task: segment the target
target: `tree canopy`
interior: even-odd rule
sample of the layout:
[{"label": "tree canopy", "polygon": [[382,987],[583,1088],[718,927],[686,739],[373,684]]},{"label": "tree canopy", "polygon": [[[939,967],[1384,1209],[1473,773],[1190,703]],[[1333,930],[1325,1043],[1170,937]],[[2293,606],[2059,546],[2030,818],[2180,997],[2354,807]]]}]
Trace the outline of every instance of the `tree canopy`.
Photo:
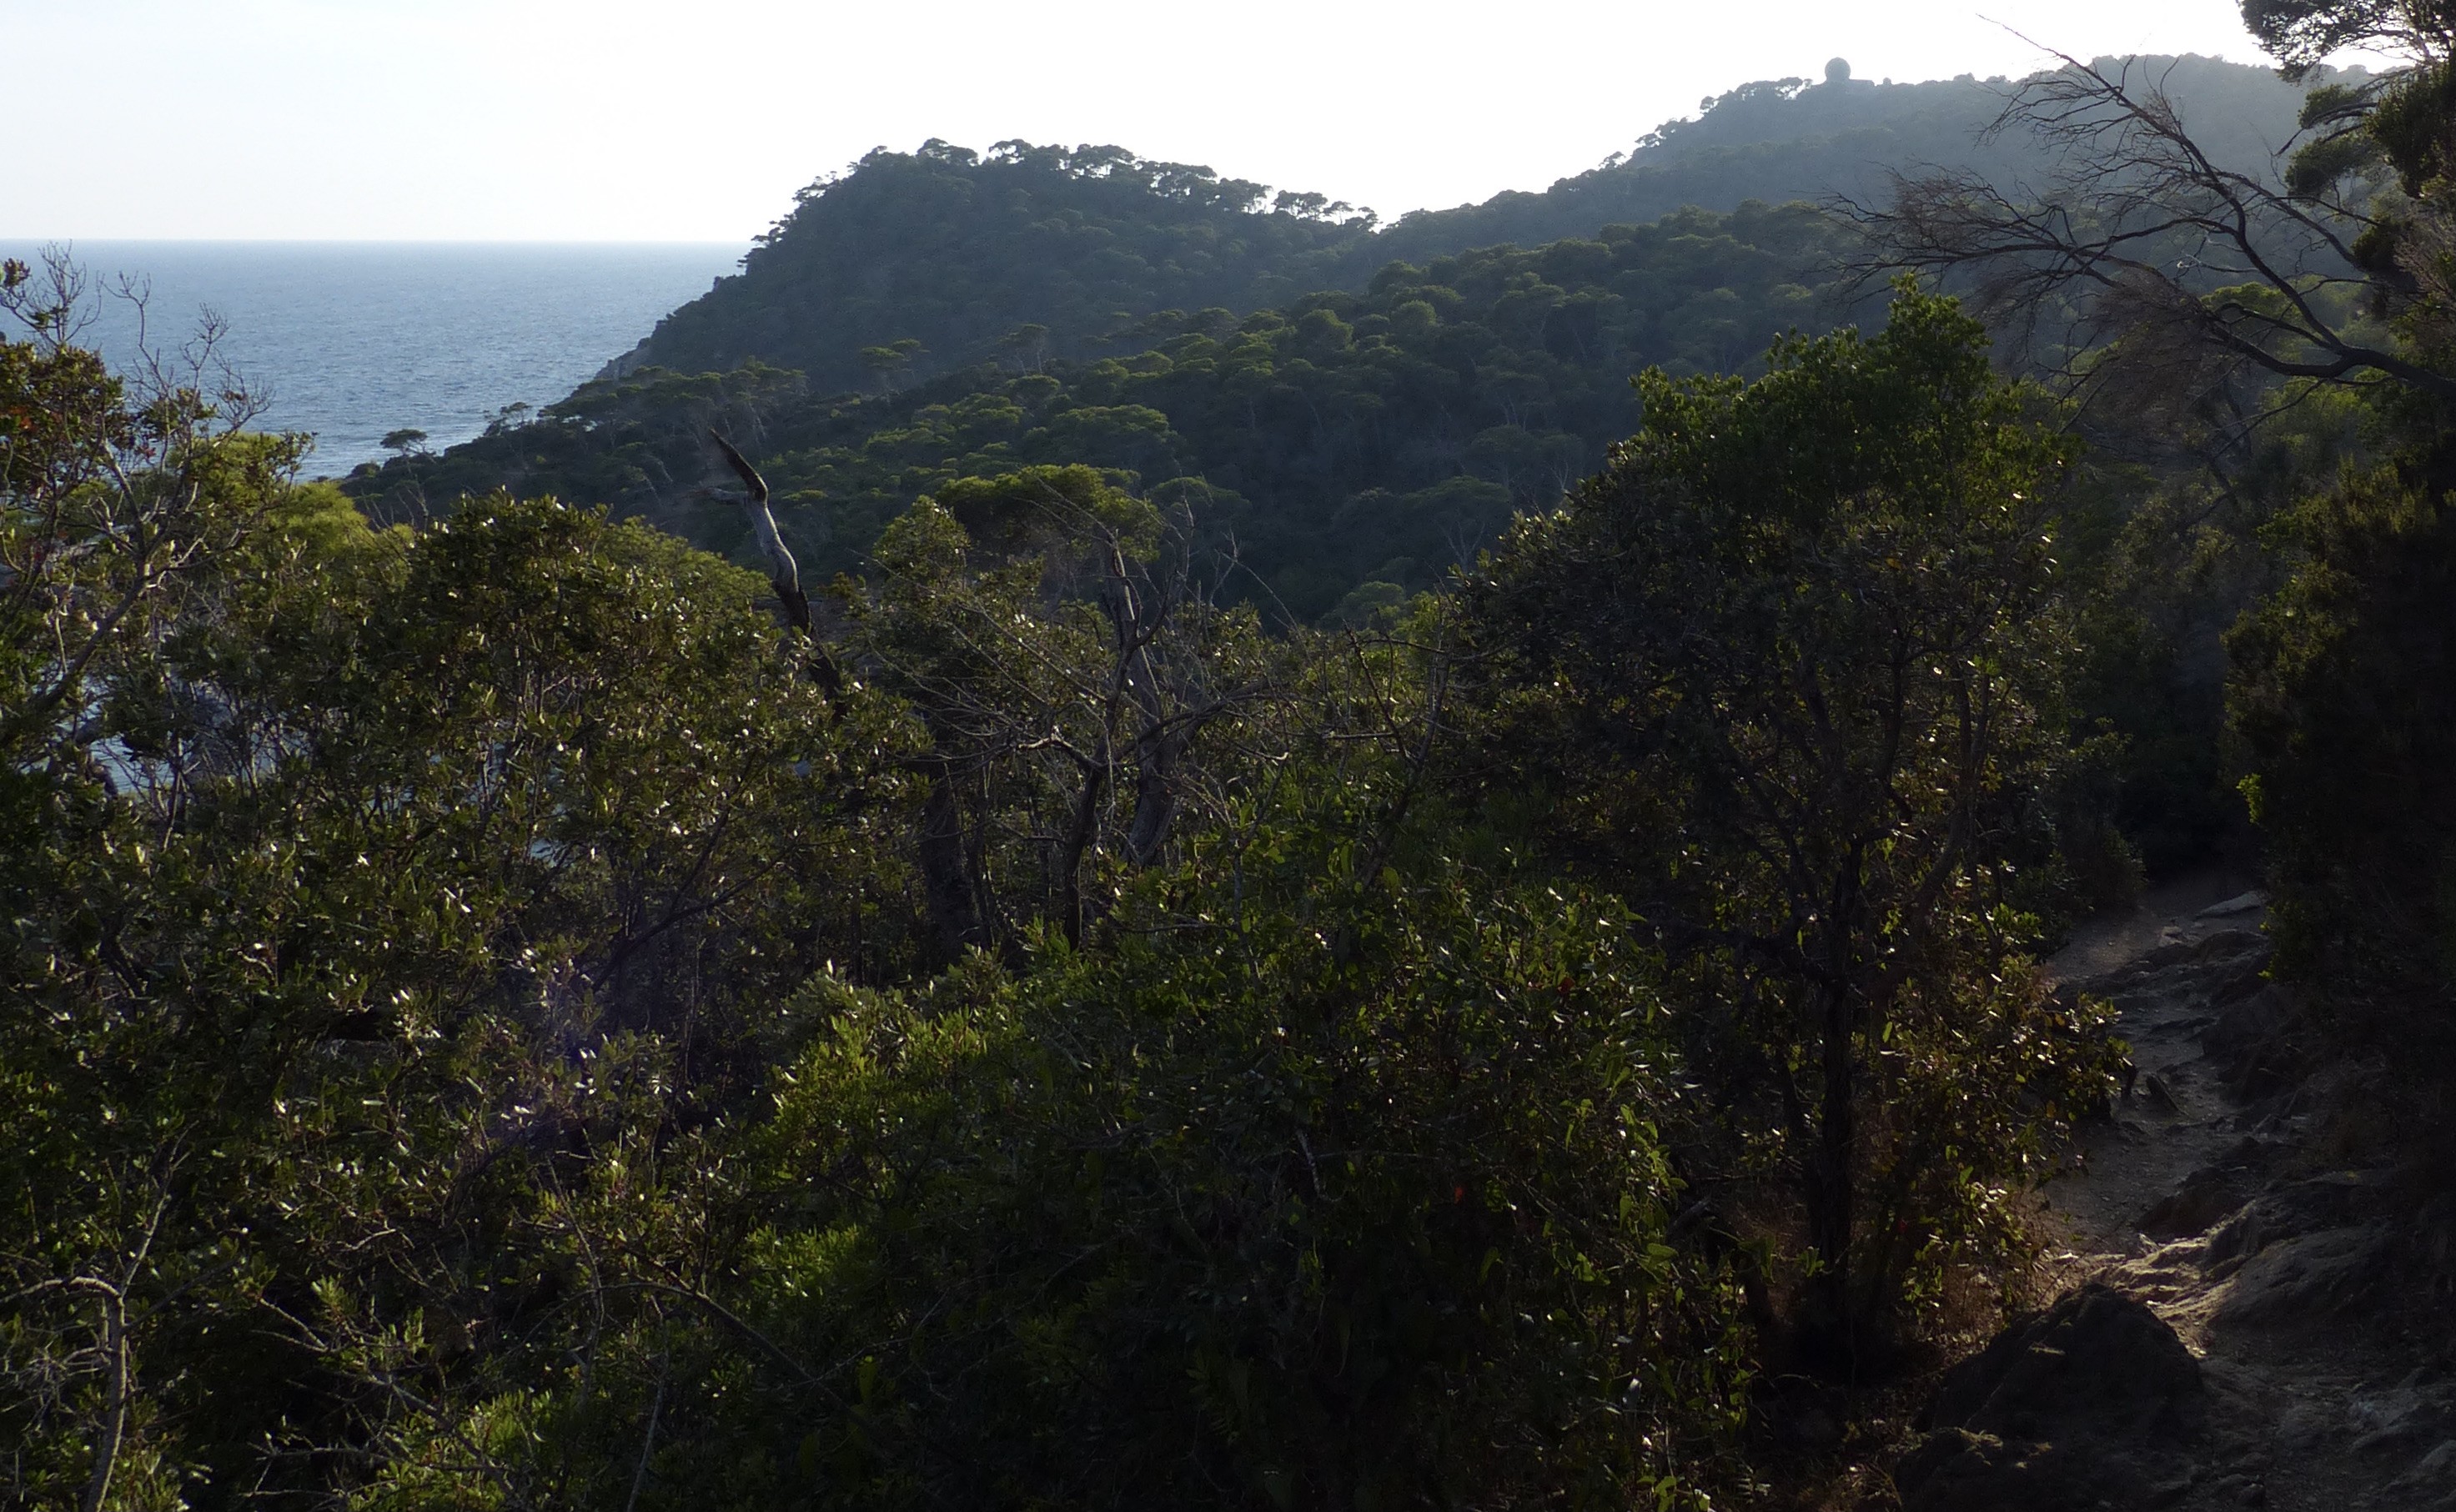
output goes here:
[{"label": "tree canopy", "polygon": [[1207,168],[1145,160],[1116,147],[1058,147],[1002,141],[984,153],[934,140],[909,153],[876,150],[838,175],[814,182],[745,259],[743,271],[665,317],[621,366],[653,365],[686,372],[730,369],[752,360],[800,371],[827,393],[872,387],[875,370],[861,354],[911,341],[908,367],[918,377],[1016,351],[1022,328],[1038,326],[1052,352],[1080,356],[1089,339],[1162,310],[1224,306],[1242,313],[1327,283],[1328,259],[1368,224],[1346,205],[1216,174]]},{"label": "tree canopy", "polygon": [[[1764,1373],[1918,1338],[1945,1269],[2020,1253],[2003,1185],[2111,1082],[2096,1012],[2047,999],[2018,947],[2040,929],[2011,863],[2054,875],[2055,834],[2021,803],[2062,749],[2051,705],[2068,607],[2043,563],[2061,450],[1944,300],[1903,298],[1884,337],[1785,337],[1758,380],[1652,373],[1644,427],[1561,515],[1524,522],[1463,588],[1382,605],[1366,629],[1313,630],[1221,596],[1197,564],[1218,545],[1190,493],[1075,460],[939,472],[891,512],[823,612],[638,519],[503,492],[378,529],[328,486],[291,480],[298,442],[234,432],[194,387],[130,394],[10,271],[31,337],[0,345],[0,631],[10,692],[0,795],[0,1487],[33,1506],[226,1506],[267,1496],[391,1508],[1440,1504],[1707,1507],[1752,1486],[1751,1426]],[[1465,310],[1566,355],[1611,325],[1557,321],[1563,285],[1737,250],[1678,227],[1423,271],[1259,323],[1166,335],[1140,378],[1233,404],[1269,389],[1213,387],[1223,367],[1427,361]],[[1771,757],[1805,714],[1779,675],[1803,664],[1852,724],[1837,761]],[[1137,378],[1124,363],[998,376],[993,399]],[[1642,787],[1684,844],[1649,848],[1610,819]],[[1768,866],[1766,827],[1796,820],[1816,877]],[[1815,1112],[1882,1137],[1803,1134],[1787,1084]],[[1856,884],[1832,920],[1800,917],[1818,880]],[[1875,860],[1866,828],[1888,795],[1909,806]],[[1617,604],[1596,581],[1636,568],[1653,598]],[[1717,743],[1709,701],[1742,701],[1750,725]],[[1607,684],[1635,674],[1685,696],[1647,705]],[[1886,595],[1855,605],[1837,569],[1876,573]],[[1887,697],[1902,660],[1951,664]],[[1775,813],[1731,795],[1790,787]]]},{"label": "tree canopy", "polygon": [[822,397],[796,376],[759,366],[692,378],[656,369],[589,384],[536,419],[431,460],[413,456],[349,481],[355,495],[377,504],[411,490],[435,503],[495,487],[550,490],[646,516],[718,550],[746,549],[739,513],[694,499],[712,460],[701,433],[712,421],[741,439],[773,482],[778,518],[798,557],[823,576],[862,570],[880,529],[915,495],[957,479],[1069,462],[1105,468],[1190,511],[1207,541],[1238,562],[1224,589],[1304,622],[1435,585],[1497,534],[1514,509],[1544,506],[1594,466],[1637,419],[1628,375],[1651,362],[1678,374],[1745,369],[1775,335],[1848,313],[1838,289],[1840,233],[1808,207],[1746,206],[1728,216],[1692,213],[1536,249],[1500,248],[1383,269],[1361,294],[1318,293],[1241,318],[1223,309],[1155,314],[1102,356],[1073,358],[1014,351],[895,393]]},{"label": "tree canopy", "polygon": [[[801,372],[823,393],[875,387],[864,351],[917,343],[903,370],[918,378],[1003,355],[1096,357],[1102,341],[1162,311],[1222,308],[1238,317],[1320,289],[1363,290],[1382,267],[1500,246],[1595,238],[1607,225],[1649,223],[1689,208],[1730,214],[1747,202],[1880,195],[1888,170],[1966,169],[2001,181],[2038,172],[2044,159],[2022,136],[1986,136],[2010,85],[1968,77],[1903,85],[1847,77],[1756,81],[1703,101],[1697,117],[1667,123],[1597,168],[1537,192],[1508,191],[1480,205],[1415,212],[1383,228],[1364,210],[1104,146],[1062,147],[1007,140],[983,153],[934,139],[907,153],[881,149],[807,188],[733,275],[667,318],[609,370],[726,371],[752,361]],[[2133,60],[2181,102],[2200,140],[2229,167],[2261,169],[2293,133],[2302,93],[2262,69],[2193,56]]]}]

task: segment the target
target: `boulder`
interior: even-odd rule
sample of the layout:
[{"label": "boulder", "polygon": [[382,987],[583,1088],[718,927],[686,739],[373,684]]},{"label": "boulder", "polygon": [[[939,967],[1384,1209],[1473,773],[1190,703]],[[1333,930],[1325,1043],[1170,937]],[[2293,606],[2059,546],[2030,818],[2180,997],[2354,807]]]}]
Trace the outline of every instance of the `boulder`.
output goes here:
[{"label": "boulder", "polygon": [[2350,1448],[2357,1453],[2401,1450],[2405,1452],[2444,1441],[2451,1428],[2456,1428],[2456,1392],[2447,1383],[2432,1379],[2428,1370],[2418,1370],[2391,1388],[2353,1394],[2345,1405],[2344,1421],[2351,1434]]},{"label": "boulder", "polygon": [[1897,1464],[1894,1478],[1907,1512],[2037,1512],[2104,1505],[2118,1509],[2158,1505],[2193,1475],[2187,1448],[2201,1431],[2208,1393],[2198,1362],[2168,1325],[2140,1302],[2095,1283],[2063,1297],[2046,1312],[2005,1330],[1978,1355],[1949,1371],[1919,1425],[1930,1431]]},{"label": "boulder", "polygon": [[2223,1325],[2323,1318],[2337,1315],[2372,1294],[2391,1261],[2393,1236],[2382,1226],[2323,1230],[2268,1244],[2245,1261],[2234,1277],[2231,1289],[2213,1315],[2212,1321]]},{"label": "boulder", "polygon": [[2197,917],[2205,920],[2233,917],[2250,913],[2268,906],[2271,901],[2269,894],[2260,889],[2253,889],[2212,905],[2200,910]]},{"label": "boulder", "polygon": [[2197,1169],[2177,1188],[2142,1213],[2136,1225],[2139,1232],[2155,1239],[2169,1240],[2200,1235],[2244,1205],[2247,1195],[2244,1181],[2235,1171],[2220,1165]]},{"label": "boulder", "polygon": [[2391,1195],[2387,1172],[2343,1171],[2281,1186],[2256,1197],[2210,1236],[2203,1260],[2213,1272],[2246,1261],[2268,1246],[2325,1230],[2350,1227],[2388,1213]]},{"label": "boulder", "polygon": [[2199,1034],[2202,1053],[2219,1068],[2221,1077],[2232,1094],[2244,1100],[2270,1095],[2291,1085],[2299,1071],[2301,1058],[2296,1041],[2304,1017],[2290,988],[2262,980],[2254,972],[2230,984],[2211,1000],[2219,1011]]}]

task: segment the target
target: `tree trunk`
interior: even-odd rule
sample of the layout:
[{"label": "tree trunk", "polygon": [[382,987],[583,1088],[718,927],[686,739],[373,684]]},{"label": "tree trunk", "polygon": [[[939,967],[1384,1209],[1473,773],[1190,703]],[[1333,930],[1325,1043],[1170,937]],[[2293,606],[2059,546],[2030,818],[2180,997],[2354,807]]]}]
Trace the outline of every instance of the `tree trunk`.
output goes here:
[{"label": "tree trunk", "polygon": [[1166,841],[1178,807],[1174,770],[1183,743],[1181,735],[1171,733],[1146,739],[1137,769],[1134,808],[1123,849],[1131,865],[1148,868],[1157,860]]},{"label": "tree trunk", "polygon": [[942,948],[950,959],[958,957],[966,948],[987,948],[989,942],[978,907],[977,891],[966,849],[963,820],[952,773],[943,762],[932,776],[924,804],[917,846],[928,908]]},{"label": "tree trunk", "polygon": [[105,1286],[101,1291],[104,1319],[103,1345],[107,1360],[108,1400],[94,1440],[92,1467],[81,1502],[81,1512],[101,1512],[107,1503],[109,1491],[124,1438],[132,1395],[130,1348],[127,1337],[125,1298],[117,1289]]},{"label": "tree trunk", "polygon": [[1854,1161],[1855,1127],[1854,1003],[1848,986],[1834,985],[1822,991],[1821,1104],[1815,1147],[1808,1159],[1804,1188],[1811,1244],[1819,1268],[1808,1290],[1806,1330],[1811,1348],[1845,1361],[1853,1356],[1860,1322],[1852,1275],[1852,1246],[1855,1218]]},{"label": "tree trunk", "polygon": [[1062,846],[1058,869],[1060,891],[1058,912],[1061,928],[1070,946],[1080,948],[1086,921],[1081,884],[1080,871],[1096,829],[1100,803],[1108,782],[1109,766],[1087,764],[1071,830]]}]

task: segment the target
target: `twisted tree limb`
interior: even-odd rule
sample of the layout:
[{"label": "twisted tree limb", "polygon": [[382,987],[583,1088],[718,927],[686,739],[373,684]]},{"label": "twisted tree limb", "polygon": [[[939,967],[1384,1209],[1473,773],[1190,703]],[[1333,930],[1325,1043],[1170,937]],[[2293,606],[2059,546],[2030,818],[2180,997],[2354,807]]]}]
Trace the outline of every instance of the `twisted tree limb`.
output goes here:
[{"label": "twisted tree limb", "polygon": [[770,579],[789,625],[807,637],[812,649],[812,671],[830,697],[841,691],[842,678],[830,654],[817,637],[808,599],[801,584],[798,564],[782,538],[769,505],[769,489],[763,477],[727,439],[712,427],[706,433],[747,488],[743,501],[754,534],[770,565]]}]

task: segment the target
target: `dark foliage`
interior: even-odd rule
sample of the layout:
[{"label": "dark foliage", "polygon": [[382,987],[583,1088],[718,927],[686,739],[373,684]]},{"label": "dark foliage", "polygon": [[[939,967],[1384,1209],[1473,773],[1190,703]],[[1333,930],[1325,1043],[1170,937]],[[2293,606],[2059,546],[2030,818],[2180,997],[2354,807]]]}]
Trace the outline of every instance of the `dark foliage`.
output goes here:
[{"label": "dark foliage", "polygon": [[[2000,825],[2057,731],[2027,713],[2063,618],[2036,574],[2038,520],[2005,494],[2057,449],[2016,413],[1946,305],[1908,302],[1898,338],[1785,343],[1760,385],[1652,376],[1644,439],[1581,501],[1666,547],[1633,559],[1732,641],[1733,664],[1686,666],[1595,587],[1612,565],[1572,550],[1542,623],[1652,657],[1704,699],[1759,692],[1750,729],[1781,742],[1798,711],[1748,660],[1809,653],[1841,698],[1926,735],[1903,769],[1857,759],[1801,765],[1668,706],[1616,723],[1621,744],[1580,755],[1591,705],[1531,675],[1509,688],[1510,716],[1573,741],[1538,759],[1565,815],[1602,814],[1657,777],[1690,827],[1679,873],[1601,877],[1526,813],[1537,781],[1490,782],[1466,660],[1514,622],[1426,594],[1364,634],[1285,628],[1205,594],[1187,487],[1137,498],[1115,466],[1034,464],[946,477],[897,511],[827,615],[768,612],[760,579],[634,520],[493,494],[416,527],[373,528],[331,487],[291,481],[299,442],[235,433],[193,385],[135,394],[57,337],[56,311],[10,270],[10,299],[34,338],[0,346],[0,1487],[30,1506],[227,1507],[256,1498],[422,1508],[1646,1505],[1693,1510],[1750,1485],[1746,1420],[1770,1326],[1799,1332],[1789,1279],[1832,1273],[1831,1225],[1800,1233],[1774,1199],[1718,1213],[1706,1193],[1780,1192],[1806,1154],[1767,1078],[1832,1019],[1783,960],[1699,949],[1690,914],[1757,938],[1817,931],[1729,787],[1798,781],[1806,833],[1858,847],[1871,791],[1899,778],[1898,858],[1834,931],[1864,1056],[1840,1096],[1869,1138],[1870,1243],[1845,1236],[1859,1308],[1910,1325],[1939,1264],[2011,1254],[2003,1184],[2087,1091],[2103,1042],[2039,994],[1996,898]],[[1074,380],[1241,398],[1216,375],[1439,371],[1443,317],[1469,307],[1541,353],[1566,276],[1731,249],[1676,228],[1417,275],[1238,331],[1183,332],[1146,369],[1095,364]],[[1523,608],[1573,527],[1524,526],[1506,562]],[[1902,645],[1952,664],[1888,706],[1869,673]],[[1107,445],[1115,403],[1047,411],[1051,448]],[[1643,506],[1675,480],[1716,503],[1689,525]],[[1821,548],[1887,584],[1856,609]],[[1835,471],[1854,426],[1885,435],[1882,458]]]},{"label": "dark foliage", "polygon": [[742,439],[773,486],[779,521],[806,569],[860,572],[879,530],[919,492],[1036,464],[1085,463],[1112,470],[1191,511],[1200,538],[1241,563],[1224,586],[1296,620],[1360,615],[1438,582],[1496,534],[1514,509],[1543,506],[1592,468],[1637,419],[1628,375],[1649,364],[1683,374],[1744,369],[1782,331],[1834,320],[1840,233],[1808,207],[1748,206],[1728,216],[1688,213],[1529,251],[1503,248],[1383,269],[1363,294],[1318,294],[1239,319],[1219,309],[1143,321],[1133,354],[1093,360],[992,362],[890,396],[816,398],[794,376],[758,365],[688,379],[658,369],[588,385],[526,426],[507,427],[438,459],[407,457],[350,481],[352,492],[380,510],[501,486],[588,499],[648,517],[719,551],[747,551],[740,512],[693,497],[714,462],[700,434],[712,421]]},{"label": "dark foliage", "polygon": [[[2038,178],[2051,159],[2024,134],[1987,135],[2015,84],[1962,75],[1957,79],[1898,84],[1846,77],[1816,83],[1802,78],[1758,81],[1703,102],[1697,118],[1668,123],[1643,138],[1629,153],[1538,193],[1510,192],[1479,205],[1406,215],[1373,238],[1376,255],[1417,259],[1474,246],[1511,242],[1524,245],[1586,235],[1607,222],[1645,222],[1688,206],[1726,212],[1751,198],[1772,202],[1840,197],[1867,203],[1882,195],[1890,174],[1951,170],[2006,185]],[[2142,76],[2161,79],[2216,161],[2245,172],[2262,171],[2295,130],[2302,93],[2263,69],[2189,55],[2127,60]]]},{"label": "dark foliage", "polygon": [[1088,339],[1164,309],[1259,308],[1333,281],[1326,270],[1363,228],[1349,207],[1218,175],[1205,168],[1143,160],[1115,147],[1056,148],[1005,141],[985,154],[933,140],[911,154],[877,150],[837,177],[814,183],[745,260],[744,271],[663,320],[625,364],[696,372],[727,370],[753,359],[800,371],[826,393],[880,388],[1001,356],[1029,364],[1085,353]]},{"label": "dark foliage", "polygon": [[[1987,1221],[1917,1175],[1942,1147],[1981,1183],[2016,1175],[2040,1153],[2028,1142],[2037,1115],[2077,1114],[2100,1082],[2084,1032],[2063,1021],[2014,959],[2017,872],[2055,854],[2041,829],[2071,633],[2053,544],[2069,459],[2022,417],[2023,397],[1989,372],[1982,329],[1946,301],[1912,291],[1873,340],[1850,332],[1778,345],[1764,379],[1672,381],[1648,374],[1645,425],[1558,513],[1521,523],[1468,588],[1476,656],[1463,671],[1490,727],[1491,776],[1527,808],[1544,845],[1585,875],[1632,897],[1703,997],[1691,1054],[1750,1149],[1774,1153],[1815,1261],[1802,1327],[1811,1347],[1849,1354],[1877,1339],[1911,1274],[1983,1238]],[[1971,1087],[2016,1061],[2034,1107],[2012,1118]]]}]

